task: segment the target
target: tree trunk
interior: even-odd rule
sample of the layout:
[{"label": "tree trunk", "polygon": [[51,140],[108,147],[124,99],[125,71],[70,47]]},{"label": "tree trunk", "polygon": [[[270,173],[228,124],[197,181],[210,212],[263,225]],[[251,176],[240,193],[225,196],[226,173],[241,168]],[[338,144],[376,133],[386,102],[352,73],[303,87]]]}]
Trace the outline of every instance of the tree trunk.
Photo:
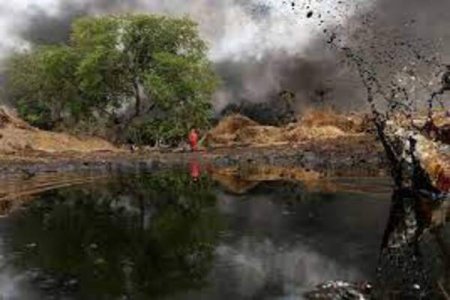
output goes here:
[{"label": "tree trunk", "polygon": [[139,85],[137,80],[138,79],[134,80],[133,84],[135,95],[135,117],[136,117],[140,116],[141,112],[141,98],[139,89]]},{"label": "tree trunk", "polygon": [[61,114],[62,110],[62,106],[60,102],[57,101],[53,101],[53,104],[50,110],[50,116],[51,120],[50,121],[52,125],[53,126],[54,126],[59,122],[62,120]]}]

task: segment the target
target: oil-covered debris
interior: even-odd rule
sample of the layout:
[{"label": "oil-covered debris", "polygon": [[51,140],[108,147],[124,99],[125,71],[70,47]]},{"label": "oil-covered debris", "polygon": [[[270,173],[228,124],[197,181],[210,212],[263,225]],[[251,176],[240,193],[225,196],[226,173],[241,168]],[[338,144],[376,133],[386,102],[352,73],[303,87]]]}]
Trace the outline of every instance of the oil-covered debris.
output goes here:
[{"label": "oil-covered debris", "polygon": [[341,281],[332,281],[319,285],[312,291],[305,294],[306,299],[319,299],[323,300],[334,299],[445,299],[450,290],[448,271],[448,245],[446,241],[447,231],[445,227],[448,223],[450,216],[448,201],[440,202],[424,197],[411,188],[395,189],[392,195],[391,210],[384,234],[382,239],[375,279],[371,282],[350,283]]},{"label": "oil-covered debris", "polygon": [[331,281],[317,286],[315,290],[305,294],[305,298],[309,300],[360,300],[371,299],[368,296],[371,290],[370,284],[353,284],[341,281]]},{"label": "oil-covered debris", "polygon": [[433,253],[424,253],[420,243],[424,235],[433,231],[432,235],[438,234],[439,229],[445,222],[446,218],[442,219],[437,223],[433,223],[433,215],[444,210],[447,216],[446,206],[423,198],[412,189],[402,189],[393,191],[391,211],[382,243],[374,293],[377,299],[391,299],[395,297],[403,299],[434,299],[440,295],[436,290],[433,282],[441,278],[433,278],[431,271],[432,265],[428,263],[427,256]]}]

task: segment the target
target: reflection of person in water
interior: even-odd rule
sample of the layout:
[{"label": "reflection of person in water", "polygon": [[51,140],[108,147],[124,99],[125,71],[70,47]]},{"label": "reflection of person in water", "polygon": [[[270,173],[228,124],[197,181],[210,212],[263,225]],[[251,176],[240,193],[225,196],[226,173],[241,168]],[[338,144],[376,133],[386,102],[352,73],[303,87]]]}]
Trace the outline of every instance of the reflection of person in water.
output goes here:
[{"label": "reflection of person in water", "polygon": [[189,163],[189,169],[190,175],[193,181],[196,182],[198,181],[201,175],[201,168],[199,160],[196,158],[192,158]]}]

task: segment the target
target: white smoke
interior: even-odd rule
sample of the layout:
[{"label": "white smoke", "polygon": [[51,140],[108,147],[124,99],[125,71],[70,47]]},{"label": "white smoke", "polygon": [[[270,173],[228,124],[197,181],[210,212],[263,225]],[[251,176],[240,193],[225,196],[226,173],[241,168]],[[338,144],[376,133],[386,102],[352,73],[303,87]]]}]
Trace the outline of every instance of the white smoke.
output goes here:
[{"label": "white smoke", "polygon": [[0,2],[0,59],[4,58],[13,51],[28,46],[28,43],[21,38],[19,33],[21,28],[27,25],[26,17],[29,12],[37,10],[44,11],[49,15],[55,15],[58,13],[56,0],[41,0],[38,2],[31,0],[17,0],[15,1],[4,1]]},{"label": "white smoke", "polygon": [[[229,60],[258,59],[274,51],[285,51],[288,55],[299,54],[317,37],[322,27],[337,22],[344,22],[346,17],[350,17],[358,5],[352,5],[353,9],[345,8],[346,12],[337,11],[339,0],[309,1],[293,1],[294,5],[289,2],[278,0],[250,0],[246,1],[228,0],[194,0],[148,1],[144,0],[112,1],[98,0],[94,1],[82,0],[75,1],[53,0],[17,0],[13,1],[1,1],[0,6],[0,49],[10,49],[23,45],[25,41],[21,40],[20,31],[33,24],[29,17],[41,14],[47,17],[56,17],[67,13],[67,9],[87,11],[92,14],[99,14],[107,12],[134,12],[165,13],[173,15],[189,15],[200,24],[201,33],[210,43],[210,56],[214,61]],[[314,12],[311,18],[307,18],[306,14],[310,11]],[[319,16],[324,20],[319,25],[317,20]],[[2,55],[8,54],[2,51]]]}]

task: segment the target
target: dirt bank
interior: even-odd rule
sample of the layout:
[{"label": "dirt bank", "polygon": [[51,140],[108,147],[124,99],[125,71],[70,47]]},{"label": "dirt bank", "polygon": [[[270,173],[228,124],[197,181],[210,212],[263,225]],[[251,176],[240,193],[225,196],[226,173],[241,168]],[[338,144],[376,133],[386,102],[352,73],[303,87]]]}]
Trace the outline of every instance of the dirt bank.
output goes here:
[{"label": "dirt bank", "polygon": [[176,149],[156,151],[141,149],[132,152],[118,148],[103,140],[95,138],[80,138],[61,133],[56,133],[39,130],[18,119],[4,108],[0,108],[0,177],[14,176],[31,177],[38,173],[99,170],[112,171],[131,171],[176,165],[184,166],[196,160],[201,165],[209,165],[223,167],[247,164],[300,167],[326,174],[342,175],[363,173],[373,175],[379,174],[384,168],[384,154],[378,142],[364,129],[365,123],[363,118],[355,116],[343,116],[327,112],[313,112],[299,122],[282,127],[262,126],[247,118],[237,115],[226,118],[207,134],[207,147],[203,147],[204,152],[192,153]]},{"label": "dirt bank", "polygon": [[66,152],[87,153],[102,151],[115,152],[120,151],[116,147],[104,140],[98,138],[88,137],[76,137],[71,135],[40,130],[31,126],[22,120],[18,118],[4,107],[0,107],[0,153],[4,155],[12,154],[13,155],[25,155],[29,152],[58,153]]},{"label": "dirt bank", "polygon": [[194,153],[187,152],[181,153],[168,152],[164,153],[158,152],[144,153],[114,152],[65,153],[46,153],[29,151],[22,155],[0,155],[0,176],[6,177],[11,176],[32,176],[37,173],[78,171],[82,170],[103,171],[136,171],[178,166],[184,167],[194,162],[202,166],[212,166],[223,167],[243,165],[295,166],[319,172],[327,176],[367,175],[374,176],[385,173],[386,162],[384,158],[384,152],[375,140],[370,137],[354,137],[336,140],[332,144],[328,141],[307,142],[293,146],[281,146],[261,147],[256,150],[250,147],[244,147],[222,148],[209,151]]}]

